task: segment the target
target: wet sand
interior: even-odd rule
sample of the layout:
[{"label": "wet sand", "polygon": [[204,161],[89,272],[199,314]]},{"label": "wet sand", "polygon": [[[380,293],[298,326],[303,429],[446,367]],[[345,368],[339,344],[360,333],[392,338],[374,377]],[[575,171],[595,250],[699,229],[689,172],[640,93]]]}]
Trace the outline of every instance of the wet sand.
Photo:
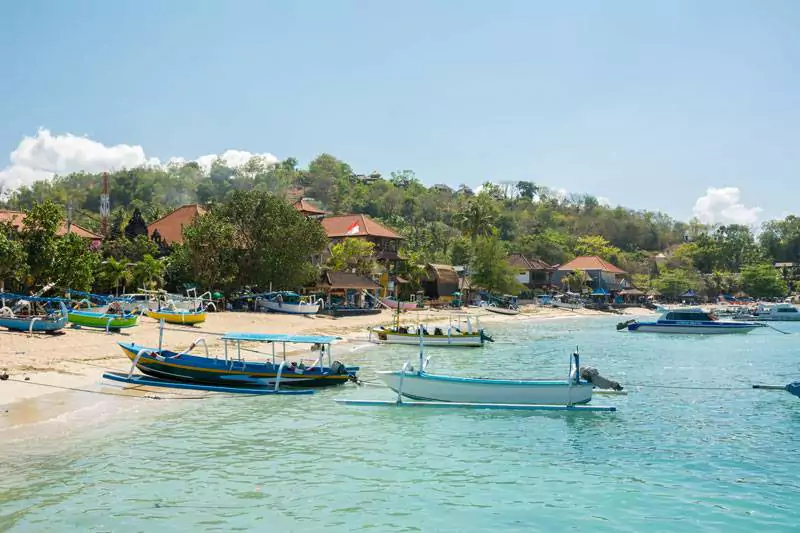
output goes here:
[{"label": "wet sand", "polygon": [[[127,372],[131,366],[130,360],[124,356],[116,342],[134,342],[147,346],[158,346],[159,329],[158,321],[142,316],[138,326],[115,334],[107,334],[102,330],[66,328],[60,335],[29,335],[22,333],[0,332],[0,370],[9,373],[9,380],[0,381],[0,430],[9,437],[10,431],[27,433],[26,426],[60,421],[65,424],[97,417],[99,413],[125,408],[122,404],[133,402],[140,405],[153,397],[195,397],[208,393],[157,388],[134,388],[129,385],[111,384],[102,380],[102,372],[110,370]],[[204,337],[211,353],[221,346],[220,335],[232,331],[268,333],[300,333],[338,336],[342,339],[333,346],[333,357],[347,363],[348,352],[368,343],[368,327],[394,322],[397,315],[386,309],[380,315],[340,318],[237,312],[209,313],[207,322],[195,327],[166,324],[164,335],[164,348],[182,350],[200,337]],[[556,309],[530,306],[523,309],[519,315],[500,315],[478,308],[469,308],[459,313],[478,317],[490,330],[493,323],[523,320],[535,320],[608,315],[597,311]],[[401,315],[401,322],[411,324],[420,322],[445,325],[450,321],[451,311],[408,311]],[[291,351],[293,360],[314,360],[314,355],[306,349]],[[643,309],[630,309],[626,314],[644,314],[650,312]]]}]

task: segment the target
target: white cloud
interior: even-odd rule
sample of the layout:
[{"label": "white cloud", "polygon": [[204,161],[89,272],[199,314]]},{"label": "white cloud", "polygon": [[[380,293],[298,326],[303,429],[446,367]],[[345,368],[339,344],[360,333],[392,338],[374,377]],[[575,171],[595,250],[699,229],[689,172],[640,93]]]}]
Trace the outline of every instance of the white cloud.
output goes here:
[{"label": "white cloud", "polygon": [[[39,129],[34,137],[25,137],[10,155],[10,165],[0,171],[0,190],[4,189],[9,190],[60,174],[67,174],[80,171],[93,172],[111,171],[145,165],[160,165],[161,161],[157,158],[147,157],[142,147],[138,145],[119,144],[114,146],[107,146],[98,141],[68,133],[55,135],[46,129]],[[251,157],[260,156],[270,163],[278,162],[277,157],[269,153],[254,154],[246,151],[236,150],[228,150],[220,155],[229,166],[236,167],[246,163]],[[207,170],[218,156],[214,154],[208,154],[195,159],[202,166]],[[168,163],[185,163],[186,159],[182,157],[174,157],[169,159]]]},{"label": "white cloud", "polygon": [[741,201],[741,191],[736,187],[717,188],[711,187],[706,190],[706,195],[698,198],[693,209],[693,214],[701,222],[705,224],[734,224],[753,225],[757,223],[762,209],[758,207],[746,207]]},{"label": "white cloud", "polygon": [[606,197],[603,196],[599,196],[595,199],[597,199],[599,205],[606,207],[611,207],[611,200]]}]

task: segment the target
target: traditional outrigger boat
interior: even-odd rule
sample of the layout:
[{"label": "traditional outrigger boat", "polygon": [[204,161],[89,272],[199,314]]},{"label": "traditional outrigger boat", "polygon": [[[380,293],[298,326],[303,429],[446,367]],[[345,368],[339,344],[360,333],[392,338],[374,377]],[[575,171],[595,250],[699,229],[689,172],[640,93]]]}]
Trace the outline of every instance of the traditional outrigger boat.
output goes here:
[{"label": "traditional outrigger boat", "polygon": [[144,313],[149,317],[158,320],[163,320],[168,323],[173,324],[195,325],[205,322],[207,317],[207,312],[203,309],[198,310],[180,309],[173,306],[165,308],[161,308],[157,310],[148,310]]},{"label": "traditional outrigger boat", "polygon": [[289,314],[314,314],[318,313],[323,303],[323,299],[315,299],[303,296],[291,291],[278,291],[276,292],[270,292],[257,296],[255,301],[256,309]]},{"label": "traditional outrigger boat", "polygon": [[[41,332],[50,333],[63,329],[66,325],[68,320],[68,310],[62,298],[47,298],[36,296],[28,296],[5,293],[0,293],[0,326],[13,331]],[[7,300],[16,301],[12,306],[7,306]]]},{"label": "traditional outrigger boat", "polygon": [[[591,401],[593,388],[598,385],[588,379],[581,379],[583,375],[619,392],[623,388],[617,383],[600,377],[594,369],[581,369],[577,351],[571,355],[567,379],[502,379],[462,377],[428,373],[427,368],[431,357],[424,358],[424,334],[420,334],[418,342],[420,346],[419,368],[415,370],[408,361],[400,371],[382,371],[377,373],[379,378],[398,395],[395,401],[336,399],[337,402],[351,405],[372,406],[384,405],[438,407],[465,407],[499,409],[580,410],[615,411],[615,407],[595,406],[585,406]],[[410,402],[404,401],[403,397],[417,400]]]},{"label": "traditional outrigger boat", "polygon": [[722,321],[712,314],[704,311],[699,308],[692,308],[665,312],[656,322],[632,320],[618,324],[616,329],[621,330],[626,329],[631,332],[641,332],[679,334],[722,334],[747,333],[764,325],[751,322],[729,321]]},{"label": "traditional outrigger boat", "polygon": [[452,316],[448,327],[429,327],[422,324],[415,326],[401,326],[398,321],[395,325],[374,327],[369,329],[369,341],[381,344],[394,344],[415,345],[419,343],[420,334],[423,335],[425,344],[431,346],[464,347],[481,347],[487,342],[494,342],[493,338],[485,333],[481,325],[478,317],[463,316],[454,321]]},{"label": "traditional outrigger boat", "polygon": [[520,311],[517,301],[517,297],[510,295],[505,295],[501,298],[494,297],[485,307],[486,310],[493,313],[507,315],[518,315]]},{"label": "traditional outrigger boat", "polygon": [[[213,386],[274,387],[277,381],[283,386],[319,387],[341,384],[355,379],[359,367],[347,367],[339,361],[332,361],[331,346],[338,338],[326,336],[243,333],[230,332],[223,336],[223,355],[209,356],[207,344],[203,338],[196,339],[187,349],[180,352],[146,347],[133,343],[118,343],[127,357],[132,361],[132,365],[146,375],[161,380],[204,384]],[[302,362],[291,362],[286,359],[286,344],[305,344],[319,350],[319,357],[308,367]],[[271,345],[271,354],[246,348],[242,343],[259,343]],[[242,357],[242,352],[258,353],[269,360],[262,362],[249,361]],[[189,353],[201,343],[205,349],[205,355],[194,355]],[[282,360],[277,360],[276,345],[282,345]],[[327,366],[323,365],[327,357]]]},{"label": "traditional outrigger boat", "polygon": [[104,329],[108,331],[115,331],[136,326],[141,313],[134,312],[134,303],[132,299],[86,293],[71,290],[67,292],[71,295],[85,296],[69,310],[68,317],[70,323],[77,327],[86,327]]}]

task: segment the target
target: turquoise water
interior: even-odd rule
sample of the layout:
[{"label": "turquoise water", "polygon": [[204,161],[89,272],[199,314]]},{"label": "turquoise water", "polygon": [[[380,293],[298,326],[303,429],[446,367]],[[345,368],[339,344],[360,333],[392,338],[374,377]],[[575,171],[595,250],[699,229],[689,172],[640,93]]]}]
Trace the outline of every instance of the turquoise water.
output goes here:
[{"label": "turquoise water", "polygon": [[[544,413],[343,407],[332,402],[333,397],[392,398],[383,388],[347,386],[305,398],[219,398],[195,401],[158,402],[141,400],[121,418],[56,441],[7,445],[0,454],[0,530],[19,532],[52,531],[538,531],[797,531],[800,520],[800,490],[797,485],[800,400],[786,393],[748,390],[751,383],[783,384],[800,378],[798,367],[800,325],[779,325],[796,333],[787,336],[763,329],[746,336],[688,337],[617,333],[614,318],[514,323],[490,328],[500,342],[485,349],[433,350],[432,370],[474,375],[566,376],[569,352],[579,345],[584,365],[596,366],[603,375],[621,381],[631,393],[626,397],[595,397],[592,403],[617,405],[618,413]],[[413,346],[355,350],[345,360],[367,366],[363,378],[371,379],[370,370],[396,368],[415,353]]]}]

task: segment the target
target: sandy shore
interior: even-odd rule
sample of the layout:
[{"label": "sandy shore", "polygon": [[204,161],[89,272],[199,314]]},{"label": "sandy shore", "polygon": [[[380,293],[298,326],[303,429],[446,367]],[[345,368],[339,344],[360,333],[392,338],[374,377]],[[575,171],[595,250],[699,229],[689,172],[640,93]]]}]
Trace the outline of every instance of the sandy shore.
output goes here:
[{"label": "sandy shore", "polygon": [[[0,422],[5,417],[5,426],[37,422],[49,416],[60,416],[76,404],[85,407],[86,401],[66,401],[63,397],[66,389],[101,390],[101,374],[107,370],[127,371],[131,365],[116,343],[122,341],[133,341],[146,346],[158,346],[158,322],[143,316],[138,326],[117,334],[107,335],[104,331],[88,329],[67,329],[60,335],[29,335],[22,333],[0,332],[0,373],[7,372],[10,379],[0,382]],[[167,325],[164,337],[165,348],[182,350],[199,337],[204,337],[211,351],[220,346],[219,335],[231,331],[270,333],[301,333],[339,336],[343,339],[334,346],[334,358],[347,362],[348,345],[368,343],[368,327],[392,322],[396,315],[387,310],[378,315],[342,318],[235,312],[210,313],[207,322],[198,327]],[[609,316],[598,311],[582,310],[574,311],[530,306],[514,316],[494,314],[479,308],[466,308],[465,313],[477,317],[491,330],[491,323],[587,316]],[[405,312],[400,319],[406,323],[448,324],[451,313],[447,311],[426,311]],[[33,400],[60,393],[59,408],[30,407]],[[294,352],[295,358],[312,359],[310,352]],[[644,309],[630,309],[626,314],[644,314],[650,312]],[[101,400],[103,396],[95,394],[84,394]],[[131,392],[142,396],[143,392]],[[72,395],[82,394],[72,391]]]}]

